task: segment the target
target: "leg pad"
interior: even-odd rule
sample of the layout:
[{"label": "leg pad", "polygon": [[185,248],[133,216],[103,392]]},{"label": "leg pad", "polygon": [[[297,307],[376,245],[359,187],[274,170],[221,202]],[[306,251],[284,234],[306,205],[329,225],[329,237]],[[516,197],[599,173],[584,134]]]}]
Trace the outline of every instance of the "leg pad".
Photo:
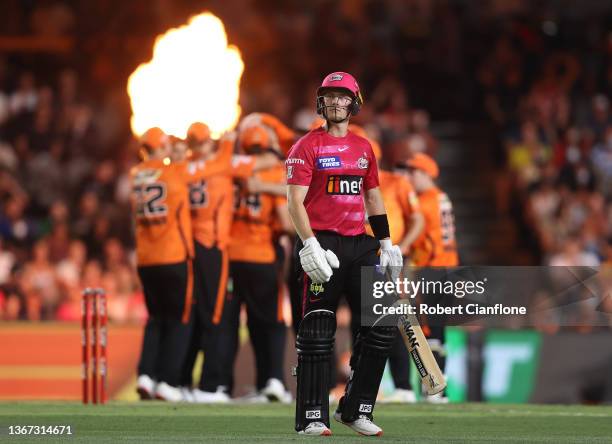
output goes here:
[{"label": "leg pad", "polygon": [[386,361],[398,332],[397,327],[372,327],[363,335],[359,345],[355,347],[356,356],[351,360],[354,364],[352,376],[347,385],[346,392],[341,406],[342,420],[348,422],[354,421],[361,414],[365,414],[371,417],[376,400]]},{"label": "leg pad", "polygon": [[296,417],[295,424],[296,431],[302,430],[311,422],[322,422],[329,427],[329,406],[328,393],[330,381],[330,364],[333,350],[336,327],[336,318],[334,312],[327,310],[315,310],[306,314],[300,324],[296,342],[296,346],[298,358],[297,375]]}]

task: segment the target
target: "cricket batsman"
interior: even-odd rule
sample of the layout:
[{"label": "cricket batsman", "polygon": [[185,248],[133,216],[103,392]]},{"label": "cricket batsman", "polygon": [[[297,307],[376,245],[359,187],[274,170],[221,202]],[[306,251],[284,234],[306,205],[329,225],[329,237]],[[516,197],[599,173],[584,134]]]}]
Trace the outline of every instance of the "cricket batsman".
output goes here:
[{"label": "cricket batsman", "polygon": [[[298,360],[295,428],[298,433],[308,435],[331,435],[328,393],[331,361],[336,327],[336,311],[341,294],[346,295],[353,317],[360,317],[361,267],[378,265],[400,270],[403,264],[400,247],[392,245],[387,217],[380,191],[376,159],[369,142],[348,130],[350,117],[357,114],[363,102],[358,84],[354,77],[344,72],[335,72],[326,76],[317,92],[316,110],[327,121],[324,126],[313,130],[297,141],[291,150],[286,161],[288,209],[299,238],[296,247],[303,289],[303,314],[296,340]],[[396,327],[359,327],[351,359],[352,375],[333,418],[363,435],[382,435],[382,429],[373,422],[373,412],[386,360],[397,333]],[[374,237],[366,235],[364,223],[366,210]]]}]

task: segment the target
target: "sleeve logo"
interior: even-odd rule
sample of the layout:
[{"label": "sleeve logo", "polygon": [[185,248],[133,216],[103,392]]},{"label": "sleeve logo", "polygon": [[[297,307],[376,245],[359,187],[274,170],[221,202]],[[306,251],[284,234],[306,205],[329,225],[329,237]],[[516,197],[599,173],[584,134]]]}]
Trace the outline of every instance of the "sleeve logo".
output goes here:
[{"label": "sleeve logo", "polygon": [[292,165],[288,165],[287,168],[287,179],[291,179],[293,178],[294,166]]},{"label": "sleeve logo", "polygon": [[328,156],[326,157],[319,157],[316,159],[317,163],[317,169],[322,170],[326,169],[339,168],[343,165],[340,158],[336,156]]}]

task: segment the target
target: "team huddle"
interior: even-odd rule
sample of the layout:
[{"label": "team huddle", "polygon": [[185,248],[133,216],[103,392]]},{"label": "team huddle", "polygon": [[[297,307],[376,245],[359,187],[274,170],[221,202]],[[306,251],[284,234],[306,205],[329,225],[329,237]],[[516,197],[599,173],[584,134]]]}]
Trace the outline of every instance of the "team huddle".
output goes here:
[{"label": "team huddle", "polygon": [[[137,389],[141,398],[208,403],[230,401],[233,388],[233,369],[238,350],[241,306],[246,305],[247,325],[255,357],[256,372],[254,400],[292,402],[283,374],[286,331],[283,309],[284,289],[289,290],[298,359],[295,430],[304,435],[330,435],[329,401],[337,307],[344,296],[352,315],[353,351],[350,361],[352,372],[333,418],[363,435],[382,435],[382,429],[373,422],[373,413],[382,375],[388,358],[398,400],[408,401],[413,395],[409,380],[409,358],[395,327],[360,327],[361,266],[373,266],[400,271],[405,263],[420,266],[453,266],[458,264],[451,202],[434,183],[439,173],[436,162],[424,153],[415,154],[391,171],[378,171],[382,155],[379,145],[362,128],[348,123],[363,103],[358,84],[350,74],[337,72],[327,75],[317,92],[316,107],[322,120],[301,138],[272,115],[257,113],[245,117],[235,130],[214,141],[206,124],[194,122],[183,139],[165,135],[159,128],[150,128],[140,139],[142,161],[131,172],[138,269],[149,313],[138,369]],[[443,327],[430,326],[428,339],[443,348]],[[204,357],[199,381],[192,381],[193,368],[200,350]],[[435,355],[443,369],[443,352]],[[293,254],[283,247],[292,243]]]}]

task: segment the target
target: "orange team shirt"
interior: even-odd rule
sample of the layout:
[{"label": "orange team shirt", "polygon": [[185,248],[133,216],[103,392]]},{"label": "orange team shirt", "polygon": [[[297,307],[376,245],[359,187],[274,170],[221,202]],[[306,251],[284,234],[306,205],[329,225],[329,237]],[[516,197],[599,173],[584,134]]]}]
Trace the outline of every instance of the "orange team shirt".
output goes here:
[{"label": "orange team shirt", "polygon": [[434,187],[418,195],[421,210],[425,220],[425,226],[423,234],[414,242],[411,259],[415,266],[458,266],[458,259],[455,236],[454,216],[451,202],[446,193]]},{"label": "orange team shirt", "polygon": [[208,248],[215,246],[222,250],[228,246],[233,210],[233,183],[230,175],[216,175],[206,179],[200,179],[189,183],[189,195],[192,223],[193,236],[195,241]]},{"label": "orange team shirt", "polygon": [[[235,212],[231,232],[231,238],[229,246],[229,260],[256,263],[271,263],[275,261],[276,254],[273,242],[274,229],[277,218],[277,208],[287,204],[285,197],[261,193],[248,193],[241,184],[236,184]],[[255,177],[265,182],[280,183],[285,183],[284,165],[276,167],[255,173]]]},{"label": "orange team shirt", "polygon": [[194,181],[189,184],[189,193],[194,240],[208,248],[215,246],[220,249],[226,249],[229,243],[234,207],[234,186],[232,177],[247,178],[252,176],[255,160],[252,156],[242,155],[233,155],[231,165],[230,174],[218,175],[213,176],[206,180],[202,179]]},{"label": "orange team shirt", "polygon": [[249,177],[252,177],[254,173],[255,159],[253,156],[247,155],[242,155],[238,154],[232,156],[231,167],[231,173],[232,177],[237,178],[245,179]]},{"label": "orange team shirt", "polygon": [[[194,240],[208,248],[215,246],[220,249],[226,248],[229,240],[229,232],[231,225],[233,206],[233,192],[230,167],[224,174],[219,174],[206,179],[199,178],[189,183],[189,195],[192,223],[192,229]],[[219,152],[223,155],[233,151],[233,141],[222,139],[219,143]],[[190,163],[199,166],[201,161],[197,159],[190,159]]]},{"label": "orange team shirt", "polygon": [[132,168],[130,175],[132,190],[132,210],[135,223],[137,262],[139,266],[172,264],[182,262],[193,257],[193,238],[189,204],[189,182],[202,179],[217,174],[228,174],[230,165],[231,153],[221,153],[213,161],[198,164],[183,162],[170,163],[166,160],[157,159],[145,161]]},{"label": "orange team shirt", "polygon": [[[405,235],[407,229],[406,222],[413,213],[419,211],[419,203],[418,198],[408,179],[401,175],[387,171],[379,170],[379,175],[380,189],[383,199],[389,223],[391,238],[393,244],[399,244]],[[371,228],[368,223],[366,229],[368,234],[373,235]]]}]

